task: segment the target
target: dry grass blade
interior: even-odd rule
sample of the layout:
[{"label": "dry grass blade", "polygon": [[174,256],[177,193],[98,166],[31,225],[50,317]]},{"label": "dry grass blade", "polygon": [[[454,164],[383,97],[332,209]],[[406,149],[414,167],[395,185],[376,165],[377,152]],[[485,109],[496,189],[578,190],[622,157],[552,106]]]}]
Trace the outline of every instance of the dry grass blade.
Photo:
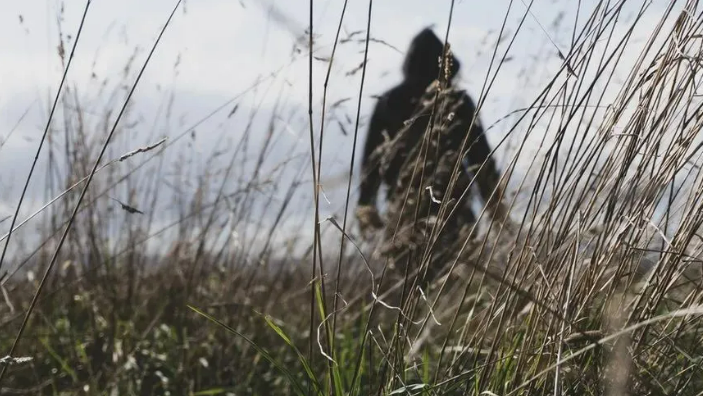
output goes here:
[{"label": "dry grass blade", "polygon": [[[698,394],[702,388],[703,290],[703,19],[696,1],[507,2],[504,6],[486,5],[477,27],[465,24],[475,16],[464,2],[448,2],[439,44],[438,83],[418,99],[423,112],[397,118],[404,132],[379,134],[387,150],[370,150],[375,164],[387,169],[394,154],[409,154],[398,179],[418,182],[415,188],[397,187],[390,202],[352,207],[358,183],[376,175],[371,167],[358,172],[357,148],[370,108],[394,77],[386,71],[397,51],[399,29],[376,23],[380,15],[408,10],[368,2],[364,19],[352,18],[346,2],[310,2],[304,11],[266,1],[255,2],[266,11],[266,34],[257,71],[266,72],[274,36],[297,45],[282,66],[234,95],[209,102],[210,91],[196,104],[213,107],[191,121],[192,105],[179,105],[194,89],[182,90],[180,69],[212,65],[174,53],[172,88],[154,80],[161,103],[152,107],[143,74],[170,21],[165,24],[141,68],[131,65],[140,53],[135,50],[116,81],[104,82],[99,60],[88,85],[62,83],[44,129],[52,131],[42,150],[48,175],[29,217],[18,218],[21,203],[0,216],[7,252],[1,283],[0,326],[3,331],[3,393],[210,394],[342,395],[411,394],[483,395]],[[449,130],[461,119],[459,130],[481,125],[488,147],[479,161],[462,161],[478,146],[462,133],[446,157],[432,134]],[[451,94],[466,88],[477,111],[462,117]],[[214,6],[197,2],[184,9],[183,19],[197,21]],[[71,65],[68,36],[59,25],[59,51],[66,73]],[[398,147],[413,125],[423,125],[416,144]],[[432,174],[436,158],[449,158],[446,171]],[[296,25],[297,12],[308,13],[308,29]],[[203,33],[188,29],[182,45]],[[452,79],[459,62],[464,80]],[[145,100],[132,97],[138,84]],[[67,11],[56,9],[60,26]],[[244,1],[235,12],[249,12]],[[212,40],[198,50],[211,51]]]},{"label": "dry grass blade", "polygon": [[[26,312],[24,320],[20,328],[9,352],[8,356],[12,358],[28,322],[30,317],[48,277],[56,262],[60,251],[78,211],[81,203],[87,191],[109,143],[126,108],[155,50],[171,20],[176,11],[181,4],[181,0],[178,0],[167,20],[160,32],[135,81],[131,88],[122,108],[118,115],[97,159],[96,159],[89,177],[86,182],[79,198],[76,203],[72,213],[51,259],[47,266],[39,285]],[[6,372],[7,366],[3,365],[0,372],[0,384]],[[88,1],[83,18],[85,19],[90,1]]]}]

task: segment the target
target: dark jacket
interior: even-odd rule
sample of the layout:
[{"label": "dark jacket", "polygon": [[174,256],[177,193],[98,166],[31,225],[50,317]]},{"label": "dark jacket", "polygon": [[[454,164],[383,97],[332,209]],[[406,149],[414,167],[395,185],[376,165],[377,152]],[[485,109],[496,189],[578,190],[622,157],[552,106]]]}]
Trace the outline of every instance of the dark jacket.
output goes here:
[{"label": "dark jacket", "polygon": [[[459,61],[453,56],[442,65],[443,44],[430,29],[425,29],[414,38],[405,59],[403,67],[404,79],[400,84],[383,94],[378,101],[371,118],[363,155],[359,205],[375,205],[379,188],[383,182],[390,187],[388,200],[399,187],[398,179],[403,169],[409,165],[409,158],[418,151],[420,144],[432,125],[432,130],[441,129],[442,140],[436,148],[440,156],[452,150],[458,159],[459,151],[465,154],[461,171],[466,173],[466,167],[479,166],[486,161],[482,173],[492,176],[478,178],[479,184],[483,179],[497,181],[498,177],[494,162],[489,156],[491,150],[478,120],[473,120],[476,112],[475,105],[465,91],[450,89],[443,90],[441,95],[436,95],[437,89],[427,89],[436,80],[443,80],[443,86],[448,88],[461,67]],[[482,193],[495,186],[480,186]],[[461,145],[468,132],[468,140],[461,151]],[[450,194],[455,197],[464,191],[455,191]],[[442,190],[447,187],[439,185],[437,189]],[[437,180],[440,185],[447,180]]]}]

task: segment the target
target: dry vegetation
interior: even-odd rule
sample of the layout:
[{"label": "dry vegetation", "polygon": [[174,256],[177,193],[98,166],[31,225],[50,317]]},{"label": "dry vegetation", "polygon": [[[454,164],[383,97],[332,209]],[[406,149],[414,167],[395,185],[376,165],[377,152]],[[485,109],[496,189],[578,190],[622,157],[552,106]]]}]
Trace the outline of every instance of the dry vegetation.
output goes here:
[{"label": "dry vegetation", "polygon": [[[548,395],[694,395],[703,393],[703,235],[703,178],[699,132],[703,119],[700,83],[703,42],[703,17],[696,1],[670,3],[632,59],[631,33],[651,4],[645,2],[635,15],[621,15],[627,1],[601,2],[578,14],[570,49],[560,48],[561,67],[529,107],[512,113],[501,122],[507,132],[496,148],[503,156],[503,178],[511,186],[504,200],[511,208],[511,218],[501,223],[482,222],[459,245],[449,273],[424,293],[373,253],[373,244],[356,241],[352,218],[321,219],[317,208],[323,195],[307,196],[319,180],[323,146],[317,118],[309,130],[311,156],[302,160],[272,156],[283,128],[272,119],[262,146],[250,145],[253,115],[234,111],[230,102],[207,117],[237,117],[241,140],[217,148],[224,167],[188,165],[189,148],[166,158],[200,126],[190,126],[164,141],[152,130],[153,145],[137,152],[128,137],[131,92],[117,89],[107,110],[85,107],[73,87],[65,86],[55,105],[63,116],[48,123],[43,145],[50,176],[47,190],[56,201],[37,212],[39,238],[13,254],[4,255],[1,316],[2,394],[27,394],[370,395]],[[485,56],[495,59],[477,98],[486,98],[519,30],[504,36]],[[278,229],[293,212],[305,214],[295,235],[282,236]],[[141,71],[132,64],[125,69],[125,81],[137,88]],[[509,10],[530,21],[539,20],[521,4]],[[617,64],[626,62],[630,73],[616,77]],[[70,69],[71,48],[61,53],[65,68]],[[24,215],[4,221],[23,227]],[[2,239],[18,245],[24,233]],[[364,137],[353,121],[347,131]],[[105,112],[104,118],[84,117],[89,112]],[[158,217],[167,207],[176,215]],[[527,151],[530,140],[538,153]]]}]

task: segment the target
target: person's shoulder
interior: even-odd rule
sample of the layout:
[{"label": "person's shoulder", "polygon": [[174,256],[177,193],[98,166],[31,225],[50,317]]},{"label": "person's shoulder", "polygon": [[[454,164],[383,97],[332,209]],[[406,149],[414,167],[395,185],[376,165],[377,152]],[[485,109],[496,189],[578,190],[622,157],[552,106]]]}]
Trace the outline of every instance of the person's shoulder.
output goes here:
[{"label": "person's shoulder", "polygon": [[466,89],[453,85],[442,90],[443,93],[447,96],[448,96],[459,99],[463,99],[470,98]]},{"label": "person's shoulder", "polygon": [[407,84],[401,83],[386,91],[384,95],[388,100],[393,101],[397,101],[404,98],[408,97],[410,90]]},{"label": "person's shoulder", "polygon": [[475,104],[472,98],[467,91],[467,90],[455,87],[450,87],[446,93],[452,100],[458,103],[462,106],[474,108]]},{"label": "person's shoulder", "polygon": [[401,90],[400,86],[396,86],[392,88],[391,88],[380,94],[372,95],[372,98],[376,99],[377,103],[386,103],[390,101],[392,101],[401,94]]}]

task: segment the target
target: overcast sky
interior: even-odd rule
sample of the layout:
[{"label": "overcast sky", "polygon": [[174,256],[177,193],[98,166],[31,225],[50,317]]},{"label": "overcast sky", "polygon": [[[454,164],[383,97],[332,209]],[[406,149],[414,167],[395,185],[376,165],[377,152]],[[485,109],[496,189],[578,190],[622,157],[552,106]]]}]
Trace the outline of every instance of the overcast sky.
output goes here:
[{"label": "overcast sky", "polygon": [[[277,102],[279,114],[290,114],[288,130],[276,147],[277,152],[308,152],[307,118],[308,66],[304,48],[296,43],[308,27],[308,0],[191,0],[183,2],[149,65],[132,104],[137,126],[116,145],[130,150],[164,135],[174,137],[225,102],[235,101],[199,130],[194,149],[205,154],[219,143],[223,130],[234,143],[243,131],[245,117],[229,122],[226,116],[235,103],[240,105],[239,113],[261,108],[257,126],[263,127]],[[0,150],[0,217],[12,212],[41,135],[47,112],[64,68],[58,55],[61,30],[66,51],[70,51],[86,1],[25,0],[21,1],[0,0],[0,139],[5,143]],[[172,0],[93,0],[69,75],[69,85],[85,107],[87,115],[99,119],[107,106],[116,110],[121,102],[112,96],[115,86],[130,84],[176,1]],[[490,125],[512,111],[527,105],[562,64],[554,45],[567,54],[573,34],[577,5],[581,7],[580,25],[597,1],[536,0],[510,52],[510,61],[502,68],[480,114],[484,125]],[[446,33],[450,0],[378,0],[373,2],[368,66],[361,111],[362,123],[373,107],[373,97],[400,81],[400,64],[411,37],[421,29],[432,25],[440,37]],[[460,83],[476,99],[480,93],[504,17],[512,2],[504,34],[509,38],[517,30],[528,1],[488,1],[466,0],[456,2],[449,36],[453,51],[463,64]],[[353,72],[363,59],[363,32],[338,48],[328,92],[328,103],[349,98],[330,118],[355,117],[361,72]],[[322,88],[342,6],[342,0],[315,1],[313,24],[316,36],[314,72],[314,115],[318,129]],[[345,134],[331,121],[327,135],[324,174],[330,178],[345,171],[351,151],[353,127]],[[350,1],[343,23],[342,38],[367,28],[368,1]],[[624,56],[623,65],[632,62],[652,25],[660,18],[666,1],[653,1],[631,45],[632,57]],[[39,207],[45,199],[40,193],[42,184],[35,184],[26,207]],[[344,195],[330,191],[328,213],[339,212]],[[499,124],[488,136],[490,142],[499,141],[509,124]],[[170,121],[159,110],[170,95],[173,99]],[[625,17],[644,3],[632,0]],[[131,59],[133,66],[126,80],[122,73]],[[359,144],[363,143],[365,128],[361,127]],[[623,30],[630,25],[624,17]]]}]

